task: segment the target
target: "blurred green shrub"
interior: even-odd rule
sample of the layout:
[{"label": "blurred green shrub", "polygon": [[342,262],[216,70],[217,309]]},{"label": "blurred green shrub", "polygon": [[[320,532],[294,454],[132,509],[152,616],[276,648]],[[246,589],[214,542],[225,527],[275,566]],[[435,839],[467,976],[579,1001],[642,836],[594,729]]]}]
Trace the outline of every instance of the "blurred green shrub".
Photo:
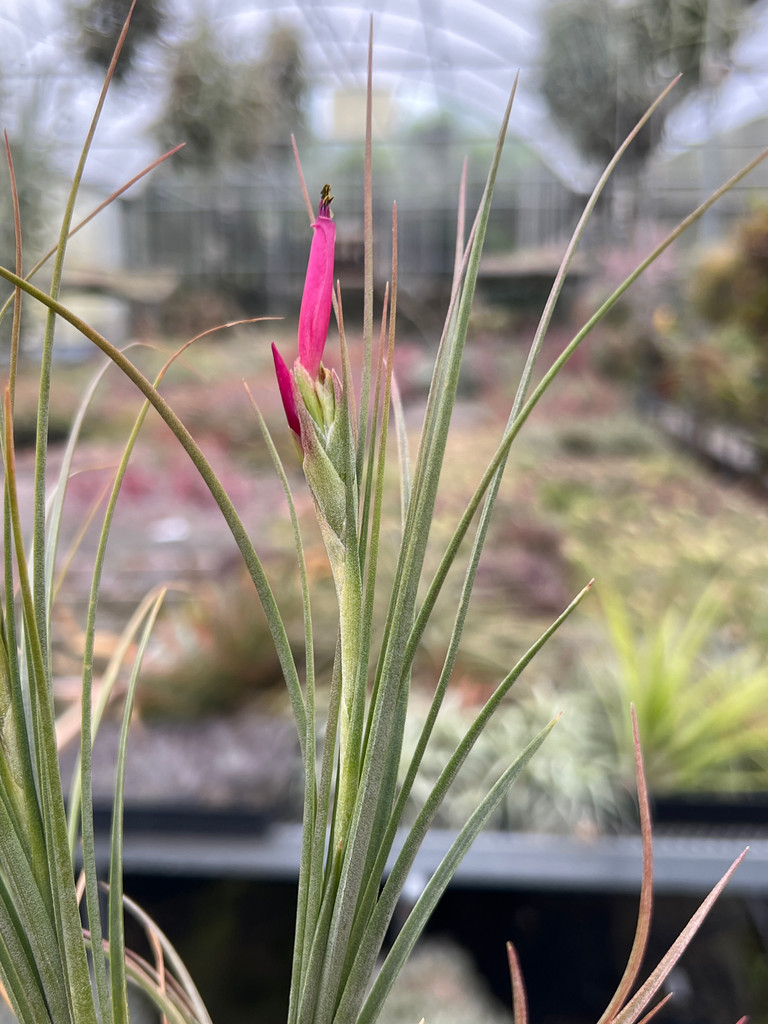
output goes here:
[{"label": "blurred green shrub", "polygon": [[749,428],[759,435],[768,430],[768,206],[759,207],[737,224],[730,238],[701,252],[676,291],[657,303],[634,305],[626,300],[620,322],[607,321],[594,357],[597,368],[604,374],[678,403],[708,421],[718,420]]},{"label": "blurred green shrub", "polygon": [[[564,711],[556,730],[556,742],[544,744],[516,785],[511,788],[491,821],[492,828],[592,835],[599,831],[612,831],[634,814],[631,790],[624,787],[618,771],[619,762],[605,737],[611,735],[604,708],[593,692],[580,688],[564,693],[545,679],[538,678],[535,687],[512,696],[498,711],[461,769],[450,793],[437,813],[435,822],[439,827],[458,828],[468,816],[480,791],[509,758],[509,752],[531,728],[560,711]],[[409,801],[407,813],[413,819],[463,734],[478,710],[464,704],[458,694],[449,695],[438,718]],[[430,700],[416,691],[410,701],[401,765],[403,774],[424,722]]]},{"label": "blurred green shrub", "polygon": [[768,363],[768,206],[763,206],[754,211],[751,216],[740,223],[737,228],[733,246],[732,313],[729,319],[748,328],[754,333],[755,341]]},{"label": "blurred green shrub", "polygon": [[762,356],[749,329],[732,321],[713,329],[709,329],[675,346],[668,361],[666,376],[667,388],[676,401],[697,414],[711,420],[720,420],[758,428],[768,426],[768,382]]},{"label": "blurred green shrub", "polygon": [[204,714],[228,712],[238,708],[259,695],[280,693],[281,676],[279,663],[269,642],[269,633],[260,608],[245,599],[245,584],[236,576],[222,584],[207,583],[197,588],[195,593],[165,616],[159,624],[147,670],[139,686],[138,705],[142,713],[149,716],[196,717]]},{"label": "blurred green shrub", "polygon": [[737,255],[733,244],[726,243],[711,247],[698,261],[694,272],[689,283],[689,297],[695,312],[703,319],[713,325],[721,325],[733,319],[737,308],[736,288],[740,269]]},{"label": "blurred green shrub", "polygon": [[[604,702],[615,737],[617,756],[627,751],[631,732],[627,708],[630,701],[635,704],[650,789],[658,793],[768,791],[768,668],[757,650],[729,645],[725,628],[725,609],[714,586],[709,586],[687,615],[672,607],[645,620],[633,619],[620,593],[601,586],[602,600],[611,648],[603,673],[593,675],[595,686]],[[632,765],[628,759],[624,771],[631,779]]]},{"label": "blurred green shrub", "polygon": [[235,297],[222,288],[210,287],[200,283],[193,286],[182,284],[163,302],[159,312],[160,329],[171,337],[186,340],[195,336],[203,331],[243,317],[243,312]]},{"label": "blurred green shrub", "polygon": [[[217,581],[199,583],[184,601],[171,606],[159,621],[137,694],[138,709],[147,717],[195,718],[208,714],[232,713],[256,704],[281,710],[285,707],[284,685],[279,664],[261,607],[251,600],[252,582],[242,573],[234,572]],[[329,671],[335,644],[335,627],[320,607],[316,618],[320,626],[316,654],[319,674]],[[289,593],[282,606],[290,641],[299,651],[303,636],[301,607],[297,597]],[[276,575],[287,575],[293,567],[278,551],[270,559]]]},{"label": "blurred green shrub", "polygon": [[734,422],[760,430],[768,429],[768,208],[762,208],[739,225],[730,244],[710,250],[699,260],[689,283],[688,292],[693,313],[704,323],[677,355],[673,372],[677,383],[677,396],[685,405],[705,415]]}]

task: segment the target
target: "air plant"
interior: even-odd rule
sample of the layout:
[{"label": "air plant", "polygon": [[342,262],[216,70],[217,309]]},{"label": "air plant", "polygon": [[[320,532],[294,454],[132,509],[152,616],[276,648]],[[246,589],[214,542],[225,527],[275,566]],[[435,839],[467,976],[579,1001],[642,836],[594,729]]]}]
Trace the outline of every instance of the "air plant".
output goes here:
[{"label": "air plant", "polygon": [[[431,580],[424,578],[425,557],[467,335],[469,318],[514,91],[506,109],[479,208],[468,232],[465,217],[465,175],[460,183],[455,268],[448,312],[438,351],[416,461],[412,467],[393,374],[398,284],[396,206],[392,216],[393,262],[374,345],[372,176],[371,171],[371,62],[369,58],[365,177],[365,247],[362,384],[356,396],[345,332],[341,290],[333,285],[333,227],[330,188],[323,189],[317,218],[303,188],[314,233],[300,322],[298,357],[291,368],[275,350],[278,387],[322,531],[338,597],[339,627],[324,730],[318,723],[310,597],[299,521],[286,474],[263,418],[255,412],[286,493],[295,539],[304,610],[306,652],[301,674],[272,589],[251,538],[210,462],[158,389],[171,358],[152,383],[129,357],[59,301],[58,292],[79,181],[114,63],[78,167],[54,257],[53,284],[46,293],[23,270],[20,245],[15,269],[0,267],[0,276],[13,286],[14,348],[3,413],[5,598],[1,649],[2,753],[0,760],[0,977],[21,1024],[126,1022],[128,979],[133,978],[149,992],[169,1021],[208,1021],[206,1011],[183,967],[157,929],[144,919],[159,955],[157,968],[139,962],[124,949],[122,885],[122,785],[132,701],[143,652],[163,593],[149,597],[131,634],[139,637],[125,703],[116,789],[107,927],[102,926],[94,847],[91,789],[91,746],[99,715],[93,711],[92,649],[101,569],[120,484],[146,413],[153,406],[186,451],[222,512],[260,599],[287,686],[298,734],[304,781],[303,834],[288,1024],[372,1024],[432,911],[468,848],[556,723],[549,721],[509,763],[463,826],[380,964],[383,941],[416,853],[457,773],[487,722],[538,650],[564,624],[590,590],[588,583],[498,684],[439,775],[403,841],[394,849],[403,812],[449,685],[483,546],[511,445],[566,361],[644,269],[756,163],[744,168],[671,232],[599,308],[533,387],[534,367],[567,271],[584,227],[616,163],[666,94],[666,89],[620,148],[600,179],[568,246],[530,349],[505,428]],[[58,536],[71,454],[52,497],[46,526],[47,424],[56,318],[68,321],[134,383],[145,400],[113,482],[93,576],[83,673],[80,767],[66,814],[57,762],[51,693],[50,626]],[[22,295],[47,306],[48,318],[41,363],[32,548],[27,550],[18,499],[13,444],[13,409]],[[467,568],[446,657],[423,728],[404,776],[398,778],[412,662],[443,585],[472,529]],[[385,622],[373,621],[391,414],[400,458],[401,542]],[[604,1024],[631,1024],[654,981],[627,1002],[624,983]],[[331,305],[335,307],[340,339],[340,373],[323,366]],[[81,928],[74,868],[77,835],[81,835],[88,932]],[[646,857],[640,935],[648,922],[650,829],[642,826]],[[93,958],[95,985],[88,974],[88,952]],[[166,977],[166,962],[174,967],[176,982]]]}]

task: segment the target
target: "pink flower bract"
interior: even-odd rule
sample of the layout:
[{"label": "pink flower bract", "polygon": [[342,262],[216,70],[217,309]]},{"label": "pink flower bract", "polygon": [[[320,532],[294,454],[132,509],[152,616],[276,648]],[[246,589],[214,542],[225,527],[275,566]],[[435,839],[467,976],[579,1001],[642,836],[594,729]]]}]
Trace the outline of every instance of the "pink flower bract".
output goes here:
[{"label": "pink flower bract", "polygon": [[312,225],[314,233],[311,246],[299,319],[298,338],[299,360],[313,379],[317,377],[328,332],[332,302],[334,264],[335,224],[331,217],[329,187],[325,186],[323,192],[317,220]]},{"label": "pink flower bract", "polygon": [[272,350],[277,380],[281,397],[289,426],[299,438],[301,433],[299,419],[296,407],[296,400],[294,392],[294,380],[291,372],[273,342]]},{"label": "pink flower bract", "polygon": [[[330,212],[331,201],[330,186],[325,185],[322,190],[318,218],[312,225],[313,234],[299,318],[298,337],[298,361],[313,380],[317,380],[328,332],[332,302],[335,240],[335,225]],[[289,426],[300,439],[301,434],[299,417],[297,412],[295,382],[293,374],[273,343],[272,350],[278,384]]]}]

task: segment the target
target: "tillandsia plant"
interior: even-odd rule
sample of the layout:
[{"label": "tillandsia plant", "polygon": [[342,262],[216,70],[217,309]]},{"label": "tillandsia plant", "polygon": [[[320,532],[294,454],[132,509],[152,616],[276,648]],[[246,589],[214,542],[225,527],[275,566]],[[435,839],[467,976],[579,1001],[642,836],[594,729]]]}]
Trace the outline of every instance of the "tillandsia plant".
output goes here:
[{"label": "tillandsia plant", "polygon": [[[109,74],[78,166],[54,256],[53,283],[47,293],[33,284],[23,264],[18,219],[16,268],[0,267],[0,276],[12,285],[14,341],[3,415],[5,597],[0,640],[0,980],[22,1024],[90,1024],[127,1021],[127,978],[134,978],[172,1022],[208,1021],[208,1015],[186,972],[167,943],[135,907],[160,953],[154,968],[124,950],[122,881],[122,794],[132,697],[143,651],[163,593],[150,595],[126,629],[126,641],[141,636],[125,702],[113,821],[108,920],[102,926],[93,827],[91,748],[103,701],[94,706],[93,645],[99,586],[109,531],[124,471],[148,409],[153,406],[190,457],[222,512],[261,600],[282,669],[296,722],[304,776],[303,832],[288,1024],[372,1024],[407,957],[467,849],[555,724],[550,721],[509,764],[465,823],[382,961],[378,962],[387,930],[417,852],[446,793],[485,725],[537,651],[562,626],[590,589],[587,584],[501,681],[447,762],[408,832],[400,831],[403,812],[449,684],[493,507],[512,443],[566,360],[645,268],[755,164],[747,166],[688,217],[641,263],[575,336],[533,387],[534,367],[573,254],[608,177],[657,102],[620,148],[598,183],[568,246],[530,350],[505,428],[431,580],[425,577],[425,559],[494,188],[512,103],[507,106],[479,209],[468,232],[465,220],[465,175],[460,185],[454,281],[413,468],[392,371],[398,288],[396,207],[393,212],[393,261],[375,346],[371,149],[371,65],[370,60],[365,162],[363,356],[359,397],[354,394],[340,290],[333,282],[334,227],[329,187],[323,189],[317,217],[303,188],[314,232],[299,325],[298,356],[292,367],[274,350],[278,387],[320,523],[338,597],[340,627],[323,731],[318,727],[310,593],[299,522],[287,477],[263,418],[255,411],[287,495],[303,597],[306,647],[303,680],[271,587],[249,534],[211,464],[158,388],[173,355],[152,383],[126,354],[59,301],[58,292],[79,182],[114,65]],[[145,399],[112,484],[94,568],[82,679],[80,764],[66,810],[56,754],[50,615],[56,595],[57,544],[70,467],[81,421],[78,416],[57,485],[47,494],[47,429],[56,318],[70,322],[134,383]],[[41,360],[31,548],[21,518],[14,453],[14,400],[23,296],[46,306],[48,318]],[[454,624],[430,710],[403,780],[397,781],[413,660],[443,585],[476,520]],[[641,923],[627,974],[603,1021],[629,1024],[637,1020],[727,878],[720,883],[649,981],[627,1002],[638,964],[648,912],[650,828],[644,815],[646,862]],[[377,623],[374,612],[391,414],[394,420],[400,466],[401,540],[384,623]],[[340,329],[340,374],[326,369],[323,362],[332,305]],[[80,835],[88,931],[81,926],[74,866]],[[117,671],[114,666],[102,681],[102,699]]]}]

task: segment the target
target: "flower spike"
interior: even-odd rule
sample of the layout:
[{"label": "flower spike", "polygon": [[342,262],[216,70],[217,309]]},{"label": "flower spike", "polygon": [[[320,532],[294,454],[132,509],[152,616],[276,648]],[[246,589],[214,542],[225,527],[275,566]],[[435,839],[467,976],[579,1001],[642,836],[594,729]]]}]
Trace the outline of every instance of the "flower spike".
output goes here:
[{"label": "flower spike", "polygon": [[313,379],[317,377],[328,332],[332,300],[334,265],[335,225],[331,215],[330,205],[333,198],[330,194],[330,186],[326,184],[322,190],[317,220],[312,225],[314,232],[310,253],[299,319],[298,341],[299,361]]},{"label": "flower spike", "polygon": [[321,362],[328,332],[332,302],[334,263],[335,227],[329,208],[334,196],[330,195],[330,184],[322,188],[318,217],[312,225],[313,234],[299,319],[298,338],[298,356],[291,371],[273,344],[272,350],[278,384],[288,423],[292,431],[301,439],[301,426],[297,402],[303,401],[319,424],[323,419],[322,405],[317,396],[322,389],[324,377],[321,373]]}]

